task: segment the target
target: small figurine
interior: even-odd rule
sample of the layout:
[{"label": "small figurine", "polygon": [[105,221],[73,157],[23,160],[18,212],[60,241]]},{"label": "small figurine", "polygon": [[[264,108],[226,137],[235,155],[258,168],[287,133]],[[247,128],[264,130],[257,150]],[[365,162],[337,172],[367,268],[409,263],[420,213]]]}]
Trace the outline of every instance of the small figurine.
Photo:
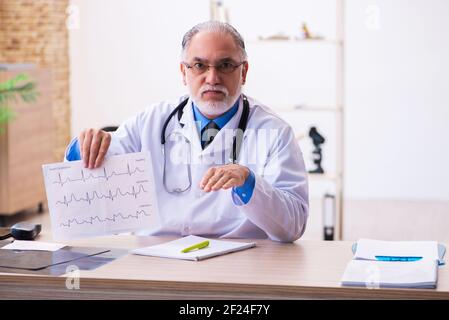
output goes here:
[{"label": "small figurine", "polygon": [[298,39],[307,40],[322,40],[324,39],[323,36],[317,34],[313,34],[311,33],[309,28],[305,22],[302,23],[301,31],[302,29],[301,37]]},{"label": "small figurine", "polygon": [[311,39],[312,37],[306,23],[302,23],[302,27],[303,35],[304,39]]},{"label": "small figurine", "polygon": [[324,171],[321,165],[322,157],[322,150],[320,146],[322,144],[325,142],[325,138],[317,131],[316,127],[311,127],[309,131],[309,136],[312,140],[315,147],[315,148],[312,153],[313,153],[313,161],[316,166],[316,168],[312,170],[309,170],[309,173],[320,173],[320,174],[324,173]]}]

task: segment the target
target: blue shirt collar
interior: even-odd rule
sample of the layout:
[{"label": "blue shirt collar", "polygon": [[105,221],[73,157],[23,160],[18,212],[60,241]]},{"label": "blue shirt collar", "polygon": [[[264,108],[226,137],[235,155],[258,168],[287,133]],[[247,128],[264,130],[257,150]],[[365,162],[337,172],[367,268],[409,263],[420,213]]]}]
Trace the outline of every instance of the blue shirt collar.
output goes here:
[{"label": "blue shirt collar", "polygon": [[[229,120],[235,115],[238,110],[239,102],[239,98],[235,103],[232,108],[227,111],[222,115],[212,120],[219,126],[220,129],[224,127]],[[200,133],[202,130],[211,120],[204,116],[200,111],[193,101],[192,102],[193,110],[195,122]]]}]

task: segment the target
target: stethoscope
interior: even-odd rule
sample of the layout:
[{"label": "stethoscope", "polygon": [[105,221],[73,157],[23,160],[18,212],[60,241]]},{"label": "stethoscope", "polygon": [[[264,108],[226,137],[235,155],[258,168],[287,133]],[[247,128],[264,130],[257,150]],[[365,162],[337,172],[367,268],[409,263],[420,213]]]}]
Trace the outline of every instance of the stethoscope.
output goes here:
[{"label": "stethoscope", "polygon": [[[189,185],[185,188],[176,188],[172,190],[168,190],[166,184],[165,169],[166,153],[165,155],[166,132],[167,127],[172,118],[177,114],[178,121],[180,121],[183,114],[184,108],[187,104],[189,100],[189,97],[180,103],[169,115],[165,121],[162,128],[161,135],[161,143],[162,151],[164,158],[164,165],[163,174],[164,186],[168,193],[181,193],[186,191],[190,189],[191,185],[191,175],[190,168],[188,174],[189,180]],[[238,129],[234,135],[233,140],[232,150],[230,159],[229,159],[231,163],[236,163],[239,155],[242,143],[245,130],[248,122],[249,112],[249,104],[248,100],[246,96],[242,94],[243,102],[243,108],[241,116],[238,125]],[[185,124],[180,123],[182,128]]]}]

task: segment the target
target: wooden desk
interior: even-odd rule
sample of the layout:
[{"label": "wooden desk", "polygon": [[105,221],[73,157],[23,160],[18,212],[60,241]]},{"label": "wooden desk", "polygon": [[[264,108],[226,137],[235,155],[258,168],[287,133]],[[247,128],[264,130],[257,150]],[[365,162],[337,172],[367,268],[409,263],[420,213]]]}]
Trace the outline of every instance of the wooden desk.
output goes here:
[{"label": "wooden desk", "polygon": [[[291,244],[281,244],[266,240],[256,240],[258,247],[198,262],[132,255],[128,254],[95,270],[89,271],[81,271],[80,290],[70,290],[66,288],[66,277],[42,276],[10,274],[0,274],[0,298],[41,299],[51,298],[112,299],[284,299],[314,298],[335,299],[360,299],[364,298],[385,299],[449,299],[449,271],[447,266],[439,267],[438,289],[373,289],[340,287],[340,280],[347,263],[352,257],[351,248],[352,242],[301,241]],[[150,237],[116,236],[74,241],[70,241],[69,245],[108,247],[130,249],[159,243],[174,239],[167,237]],[[44,236],[38,240],[50,240]]]}]

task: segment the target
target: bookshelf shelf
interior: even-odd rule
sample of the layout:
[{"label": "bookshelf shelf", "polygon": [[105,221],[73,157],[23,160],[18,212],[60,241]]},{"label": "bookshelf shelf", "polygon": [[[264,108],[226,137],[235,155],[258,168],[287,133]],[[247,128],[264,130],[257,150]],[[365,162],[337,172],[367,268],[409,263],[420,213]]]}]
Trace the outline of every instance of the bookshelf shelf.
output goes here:
[{"label": "bookshelf shelf", "polygon": [[326,106],[302,106],[299,105],[295,106],[276,106],[272,109],[276,111],[289,112],[303,111],[308,112],[342,112],[344,108],[340,107]]}]

